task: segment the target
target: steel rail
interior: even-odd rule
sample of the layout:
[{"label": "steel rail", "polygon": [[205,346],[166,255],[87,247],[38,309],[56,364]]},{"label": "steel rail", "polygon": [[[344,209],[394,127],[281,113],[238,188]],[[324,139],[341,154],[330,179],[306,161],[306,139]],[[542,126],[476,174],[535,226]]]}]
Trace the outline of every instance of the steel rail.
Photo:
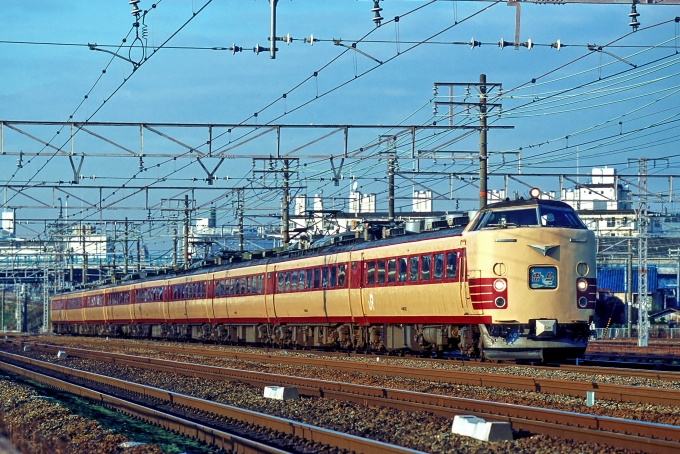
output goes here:
[{"label": "steel rail", "polygon": [[[525,377],[469,371],[458,371],[416,368],[375,363],[341,361],[325,359],[314,359],[281,355],[269,355],[229,352],[201,348],[200,353],[208,356],[269,363],[311,366],[340,371],[353,371],[394,376],[419,380],[437,381],[445,383],[538,392],[549,394],[559,394],[585,398],[587,391],[595,391],[597,399],[603,399],[644,404],[680,406],[680,391],[671,389],[663,389],[580,381],[571,381],[530,377]],[[68,347],[56,347],[45,344],[34,344],[46,348],[65,350],[73,356],[89,355],[91,359],[100,359],[103,355],[121,360],[127,358],[132,361],[134,356]],[[191,349],[173,347],[155,346],[156,350],[186,355]],[[147,363],[162,365],[169,363],[167,360],[144,358]],[[211,367],[192,364],[191,368]]]},{"label": "steel rail", "polygon": [[[213,415],[218,418],[228,418],[247,424],[259,426],[283,434],[297,437],[310,442],[335,447],[341,450],[371,454],[385,453],[404,454],[420,454],[422,452],[410,449],[302,423],[287,419],[256,412],[166,390],[92,373],[5,352],[0,352],[0,369],[15,373],[19,373],[32,379],[55,386],[57,382],[70,386],[77,386],[34,371],[29,371],[4,361],[14,361],[58,373],[78,378],[83,381],[123,391],[154,401],[191,409],[204,414]],[[80,395],[105,404],[109,402],[108,398],[117,399],[100,392],[79,386],[85,391]],[[155,415],[157,411],[135,404],[138,409]],[[205,425],[204,427],[211,433],[215,430]]]},{"label": "steel rail", "polygon": [[[571,372],[592,375],[608,375],[628,377],[636,377],[664,381],[680,381],[680,372],[674,371],[663,371],[607,366],[602,367],[585,365],[558,364],[550,366],[529,365],[521,364],[522,367],[534,370]],[[267,361],[281,356],[267,354],[268,349],[263,349],[263,353],[246,354],[208,348],[198,347],[193,344],[184,344],[178,347],[145,342],[133,343],[113,340],[106,341],[98,338],[87,339],[94,343],[105,343],[105,345],[126,348],[137,345],[141,348],[147,347],[162,352],[177,354],[184,354],[188,352],[209,357],[226,358],[259,361]],[[418,361],[429,362],[442,365],[453,364],[470,369],[470,373],[477,367],[502,369],[517,366],[517,364],[480,362],[467,359],[447,359],[417,358]],[[374,356],[342,352],[318,352],[319,359],[328,359],[328,357],[352,357],[357,356],[361,357],[378,358]],[[45,341],[57,345],[55,337],[35,336],[16,336],[8,335],[26,342],[37,342]],[[287,361],[285,355],[281,362]],[[313,351],[307,351],[311,354],[318,353]]]},{"label": "steel rail", "polygon": [[284,454],[288,452],[264,444],[222,431],[166,413],[106,394],[10,364],[0,362],[0,369],[12,374],[20,376],[62,391],[79,396],[95,403],[156,425],[168,430],[222,449],[245,454],[252,453]]},{"label": "steel rail", "polygon": [[[547,435],[564,437],[587,442],[605,443],[624,448],[647,450],[654,444],[654,451],[669,452],[680,449],[680,427],[625,419],[590,415],[447,396],[353,384],[226,368],[151,358],[70,348],[64,348],[68,355],[125,365],[216,380],[235,380],[249,383],[256,386],[279,385],[296,386],[300,394],[354,402],[365,405],[386,406],[408,411],[427,411],[442,417],[450,418],[459,414],[473,414],[488,420],[510,422],[513,428]],[[47,347],[47,351],[54,351],[53,347]],[[381,374],[385,366],[381,365]]]}]

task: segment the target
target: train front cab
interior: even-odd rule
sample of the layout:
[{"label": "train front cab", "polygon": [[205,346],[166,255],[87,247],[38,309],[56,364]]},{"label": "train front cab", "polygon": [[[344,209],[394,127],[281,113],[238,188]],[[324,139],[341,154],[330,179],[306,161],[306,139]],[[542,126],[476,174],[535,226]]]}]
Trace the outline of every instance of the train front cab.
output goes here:
[{"label": "train front cab", "polygon": [[561,202],[532,199],[493,204],[481,211],[466,229],[469,284],[473,307],[483,310],[485,315],[492,315],[492,324],[479,325],[485,357],[489,359],[556,360],[580,356],[584,353],[589,335],[589,324],[594,312],[596,296],[596,250],[594,233],[586,228],[571,207]]}]

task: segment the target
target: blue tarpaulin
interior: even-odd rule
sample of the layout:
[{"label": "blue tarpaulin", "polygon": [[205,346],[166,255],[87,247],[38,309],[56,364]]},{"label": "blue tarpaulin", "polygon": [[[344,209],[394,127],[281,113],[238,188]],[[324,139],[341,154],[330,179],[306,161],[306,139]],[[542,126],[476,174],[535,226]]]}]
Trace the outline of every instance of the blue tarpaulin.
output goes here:
[{"label": "blue tarpaulin", "polygon": [[[622,293],[627,291],[627,268],[624,266],[606,266],[604,267],[599,267],[597,271],[597,285],[598,289],[606,289],[613,293]],[[658,274],[656,266],[650,266],[648,269],[647,286],[650,293],[658,290]],[[638,292],[638,268],[633,266],[632,277],[632,292]]]}]

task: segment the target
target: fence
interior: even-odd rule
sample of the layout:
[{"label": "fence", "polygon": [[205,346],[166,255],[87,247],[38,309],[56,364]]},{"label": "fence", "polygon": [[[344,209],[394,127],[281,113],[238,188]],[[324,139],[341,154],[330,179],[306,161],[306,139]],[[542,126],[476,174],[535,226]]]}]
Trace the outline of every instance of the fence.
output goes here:
[{"label": "fence", "polygon": [[[680,328],[651,328],[649,331],[649,338],[666,339],[680,339]],[[605,328],[596,328],[597,338],[601,339],[605,338],[609,339],[624,338],[628,338],[628,328],[609,328],[607,331],[605,336]],[[632,337],[637,338],[637,327],[633,327],[632,332]]]}]

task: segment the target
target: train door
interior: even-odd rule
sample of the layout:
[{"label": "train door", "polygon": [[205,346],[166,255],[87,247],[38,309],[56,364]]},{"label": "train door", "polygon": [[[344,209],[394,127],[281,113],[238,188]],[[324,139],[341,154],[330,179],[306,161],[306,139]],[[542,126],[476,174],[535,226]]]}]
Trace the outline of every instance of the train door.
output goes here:
[{"label": "train door", "polygon": [[363,274],[362,270],[363,266],[363,253],[350,253],[349,274],[349,290],[350,306],[353,322],[363,325],[367,325],[366,314],[363,298],[364,299],[362,287],[363,285]]},{"label": "train door", "polygon": [[136,322],[141,322],[144,318],[142,303],[144,300],[141,296],[137,299],[137,294],[142,291],[142,284],[140,284],[135,286],[131,292],[131,297],[130,302],[134,312],[134,316],[133,317]]},{"label": "train door", "polygon": [[267,265],[265,268],[264,287],[265,309],[268,322],[273,324],[277,324],[277,317],[275,307],[275,272],[276,266]]},{"label": "train door", "polygon": [[103,309],[104,313],[104,323],[107,324],[111,323],[112,318],[111,309],[111,308],[108,303],[110,291],[108,290],[104,292],[104,299],[103,303],[104,305]]},{"label": "train door", "polygon": [[204,290],[203,299],[206,309],[207,313],[207,317],[210,323],[215,323],[214,298],[214,285],[215,279],[213,274],[209,274],[204,282],[203,280]]},{"label": "train door", "polygon": [[[462,308],[465,314],[483,314],[483,308],[478,312],[476,312],[472,305],[471,286],[473,286],[481,276],[481,270],[469,269],[467,259],[467,248],[462,247],[459,260],[460,278],[460,299]],[[461,241],[461,246],[465,246],[465,240]]]}]

